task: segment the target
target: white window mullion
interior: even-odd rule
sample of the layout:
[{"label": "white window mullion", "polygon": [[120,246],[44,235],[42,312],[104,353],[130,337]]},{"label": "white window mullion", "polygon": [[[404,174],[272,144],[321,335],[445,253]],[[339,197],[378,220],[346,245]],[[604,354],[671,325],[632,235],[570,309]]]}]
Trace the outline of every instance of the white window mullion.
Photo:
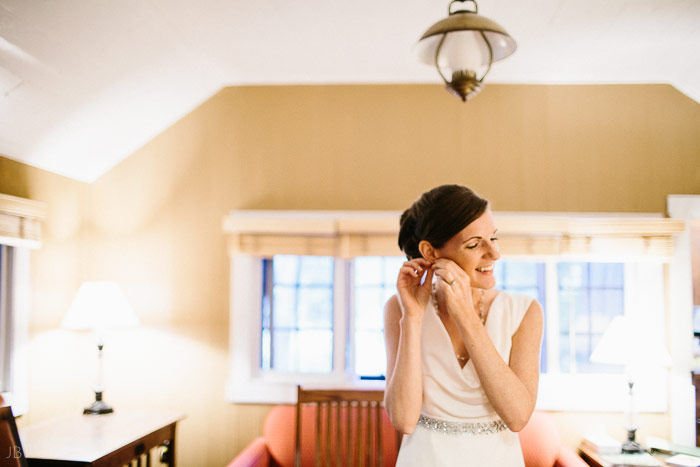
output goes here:
[{"label": "white window mullion", "polygon": [[[349,310],[347,310],[348,298],[350,291],[348,287],[348,261],[336,257],[334,264],[334,278],[333,321],[333,375],[338,378],[343,378],[346,373],[346,355],[347,339],[351,339],[351,335],[347,331],[348,321],[348,316]],[[352,357],[350,359],[352,363]]]},{"label": "white window mullion", "polygon": [[545,283],[546,305],[546,317],[547,327],[545,331],[545,339],[547,339],[547,369],[548,373],[560,373],[559,358],[559,309],[557,263],[550,259],[545,262]]}]

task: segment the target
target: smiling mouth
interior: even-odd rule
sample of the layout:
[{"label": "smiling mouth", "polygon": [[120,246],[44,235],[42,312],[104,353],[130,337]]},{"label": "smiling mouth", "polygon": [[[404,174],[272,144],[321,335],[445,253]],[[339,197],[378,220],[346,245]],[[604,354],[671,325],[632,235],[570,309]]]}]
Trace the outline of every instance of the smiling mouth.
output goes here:
[{"label": "smiling mouth", "polygon": [[475,267],[476,271],[484,273],[493,271],[493,265],[491,265],[489,266],[488,266],[476,268]]}]

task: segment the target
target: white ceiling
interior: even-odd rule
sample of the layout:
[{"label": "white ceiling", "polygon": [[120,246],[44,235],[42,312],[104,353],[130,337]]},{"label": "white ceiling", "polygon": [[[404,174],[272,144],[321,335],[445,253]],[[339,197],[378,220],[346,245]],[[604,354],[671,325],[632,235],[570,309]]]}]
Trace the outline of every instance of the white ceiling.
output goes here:
[{"label": "white ceiling", "polygon": [[[447,0],[357,0],[343,3],[335,0],[284,1],[280,0],[0,0],[0,155],[90,183],[226,85],[247,84],[318,83],[440,83],[435,70],[418,62],[412,54],[413,44],[430,25],[447,15]],[[493,66],[486,83],[669,83],[700,103],[700,0],[480,0],[479,13],[497,21],[517,40],[518,48],[512,56]]]}]

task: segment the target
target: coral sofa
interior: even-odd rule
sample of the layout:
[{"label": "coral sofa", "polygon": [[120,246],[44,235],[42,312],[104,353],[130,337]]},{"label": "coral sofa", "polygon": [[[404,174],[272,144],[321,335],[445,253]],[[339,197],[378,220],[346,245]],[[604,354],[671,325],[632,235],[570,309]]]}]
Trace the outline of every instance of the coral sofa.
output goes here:
[{"label": "coral sofa", "polygon": [[[235,458],[229,463],[228,467],[294,467],[295,419],[295,405],[273,407],[265,419],[263,436],[255,439]],[[587,467],[586,463],[571,450],[562,445],[559,433],[552,416],[544,412],[535,412],[527,426],[519,433],[526,467]],[[387,414],[384,412],[383,425],[383,455],[384,465],[389,467],[395,464],[398,443]],[[313,465],[314,446],[313,441],[302,446],[302,465],[307,466]],[[302,439],[314,440],[311,424],[305,422],[302,426],[309,427],[302,432]],[[315,417],[310,406],[302,415],[304,420]]]}]

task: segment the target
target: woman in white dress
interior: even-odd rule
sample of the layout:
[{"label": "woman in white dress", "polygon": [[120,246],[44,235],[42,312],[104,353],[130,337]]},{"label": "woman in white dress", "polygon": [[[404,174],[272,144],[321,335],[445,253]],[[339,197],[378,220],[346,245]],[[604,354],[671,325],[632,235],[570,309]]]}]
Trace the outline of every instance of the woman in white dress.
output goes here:
[{"label": "woman in white dress", "polygon": [[444,184],[425,193],[401,216],[399,245],[409,259],[401,268],[397,282],[398,293],[385,306],[385,335],[387,354],[385,406],[396,429],[404,434],[396,466],[481,466],[516,467],[524,465],[517,432],[526,425],[535,407],[539,376],[539,360],[543,321],[541,306],[531,298],[495,290],[494,264],[500,258],[494,222],[487,202],[467,187]]}]

